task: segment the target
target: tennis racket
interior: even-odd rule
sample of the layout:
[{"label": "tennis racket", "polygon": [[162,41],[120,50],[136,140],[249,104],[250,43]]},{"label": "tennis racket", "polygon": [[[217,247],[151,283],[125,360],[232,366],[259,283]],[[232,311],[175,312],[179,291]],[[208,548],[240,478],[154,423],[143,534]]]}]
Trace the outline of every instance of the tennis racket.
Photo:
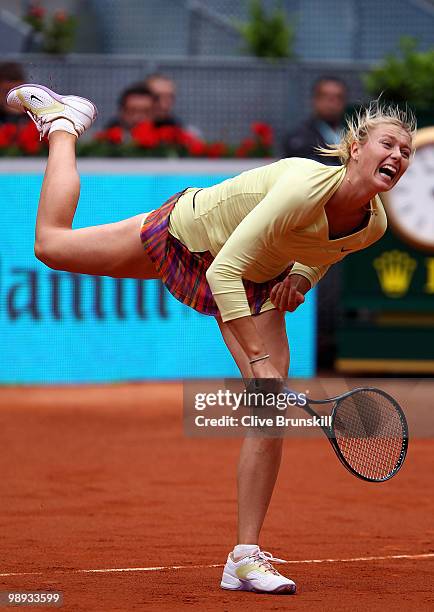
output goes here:
[{"label": "tennis racket", "polygon": [[[306,404],[296,404],[311,416],[320,418],[320,415],[311,407],[332,403],[330,425],[320,425],[327,436],[338,458],[347,470],[360,479],[371,482],[384,482],[395,476],[402,466],[406,456],[408,445],[408,427],[405,414],[395,399],[380,389],[367,387],[357,388],[339,396],[322,400],[315,400],[308,398]],[[288,393],[294,394],[286,389]]]}]

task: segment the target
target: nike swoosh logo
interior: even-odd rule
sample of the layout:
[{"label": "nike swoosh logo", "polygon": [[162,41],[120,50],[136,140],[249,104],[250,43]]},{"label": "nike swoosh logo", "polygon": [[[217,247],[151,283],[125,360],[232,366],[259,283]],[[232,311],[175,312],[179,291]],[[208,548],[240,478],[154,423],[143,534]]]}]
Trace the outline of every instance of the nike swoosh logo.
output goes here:
[{"label": "nike swoosh logo", "polygon": [[32,94],[30,98],[30,102],[31,101],[34,99],[40,102],[41,103],[43,103],[43,101],[41,100],[36,96]]}]

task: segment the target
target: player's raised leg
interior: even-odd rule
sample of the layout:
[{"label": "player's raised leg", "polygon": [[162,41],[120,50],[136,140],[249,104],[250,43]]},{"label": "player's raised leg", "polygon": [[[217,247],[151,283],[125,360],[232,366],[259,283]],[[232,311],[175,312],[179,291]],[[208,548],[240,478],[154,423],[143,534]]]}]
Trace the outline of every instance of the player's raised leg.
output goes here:
[{"label": "player's raised leg", "polygon": [[[280,466],[283,439],[252,436],[245,438],[240,455],[238,470],[238,543],[229,555],[224,569],[221,587],[230,590],[246,590],[269,593],[294,593],[296,589],[295,583],[275,570],[270,563],[282,561],[260,550],[258,543],[260,533],[271,498]],[[261,314],[253,319],[264,341],[265,346],[273,364],[283,377],[287,376],[289,365],[289,350],[283,313],[276,310],[271,310]],[[227,325],[217,320],[224,339],[244,378],[252,378],[253,374],[246,354]]]},{"label": "player's raised leg", "polygon": [[140,239],[140,227],[143,214],[115,223],[72,230],[72,224],[80,193],[80,179],[76,168],[75,145],[77,140],[96,118],[97,110],[93,103],[77,96],[62,96],[42,86],[36,85],[22,85],[10,91],[7,98],[8,104],[27,112],[34,122],[41,134],[49,138],[49,155],[40,197],[36,228],[35,251],[37,257],[51,268],[77,273],[136,278],[156,278],[156,273],[153,265],[144,251]]}]

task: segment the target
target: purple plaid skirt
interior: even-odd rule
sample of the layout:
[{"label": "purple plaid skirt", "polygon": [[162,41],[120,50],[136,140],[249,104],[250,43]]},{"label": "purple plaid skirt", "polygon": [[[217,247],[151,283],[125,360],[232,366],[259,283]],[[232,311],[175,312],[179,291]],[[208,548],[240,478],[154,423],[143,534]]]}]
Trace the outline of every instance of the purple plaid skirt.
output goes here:
[{"label": "purple plaid skirt", "polygon": [[[183,303],[204,314],[212,316],[219,316],[219,311],[206,278],[206,273],[214,258],[209,251],[201,252],[192,252],[168,232],[169,218],[171,212],[179,198],[185,192],[183,191],[172,196],[159,208],[151,212],[145,220],[141,228],[140,235],[145,250],[154,264],[163,283],[174,297]],[[257,283],[243,279],[244,286],[252,315],[259,314],[262,306],[269,297],[273,286],[285,278],[289,269],[277,277],[263,283]]]}]

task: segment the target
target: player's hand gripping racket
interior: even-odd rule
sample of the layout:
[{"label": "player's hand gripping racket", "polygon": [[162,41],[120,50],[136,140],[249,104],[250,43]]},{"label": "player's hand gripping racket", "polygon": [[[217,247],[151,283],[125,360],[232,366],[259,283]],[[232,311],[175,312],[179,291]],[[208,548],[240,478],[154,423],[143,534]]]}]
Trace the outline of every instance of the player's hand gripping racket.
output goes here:
[{"label": "player's hand gripping racket", "polygon": [[322,400],[313,400],[308,397],[306,405],[296,404],[312,416],[321,417],[311,406],[333,403],[330,426],[321,426],[341,463],[354,475],[366,481],[375,482],[383,482],[393,477],[402,467],[408,447],[408,428],[405,415],[396,400],[380,389],[367,387],[355,389],[339,396]]}]

